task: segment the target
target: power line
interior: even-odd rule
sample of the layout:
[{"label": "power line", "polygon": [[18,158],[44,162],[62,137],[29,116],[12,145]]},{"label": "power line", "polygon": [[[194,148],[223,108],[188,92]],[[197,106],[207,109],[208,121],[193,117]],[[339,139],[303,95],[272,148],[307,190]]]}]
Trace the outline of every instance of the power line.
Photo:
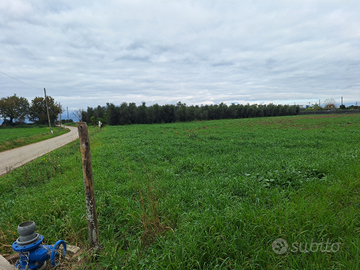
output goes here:
[{"label": "power line", "polygon": [[1,71],[0,72],[1,73],[19,82],[34,88],[36,89],[40,89],[37,87],[35,87],[31,85],[21,81],[20,80],[13,77]]}]

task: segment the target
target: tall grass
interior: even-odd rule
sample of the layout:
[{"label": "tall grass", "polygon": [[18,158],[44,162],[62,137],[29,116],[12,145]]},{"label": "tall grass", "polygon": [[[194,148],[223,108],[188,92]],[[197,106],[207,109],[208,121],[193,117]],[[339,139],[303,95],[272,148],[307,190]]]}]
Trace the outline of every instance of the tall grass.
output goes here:
[{"label": "tall grass", "polygon": [[0,152],[22,146],[37,142],[61,135],[69,131],[69,129],[65,129],[61,127],[52,127],[53,133],[50,133],[49,127],[41,125],[20,125],[13,127],[0,127]]},{"label": "tall grass", "polygon": [[[92,127],[90,136],[96,201],[100,230],[100,241],[104,246],[97,261],[88,260],[85,267],[93,269],[359,269],[359,236],[360,228],[358,191],[359,187],[359,134],[360,118],[355,115],[330,116],[303,116],[212,121],[151,125],[137,125],[117,127],[107,127],[100,132]],[[11,253],[10,245],[16,238],[16,226],[26,220],[34,220],[49,243],[62,239],[83,248],[87,248],[87,225],[80,153],[78,142],[74,142],[0,178],[0,243],[0,252],[5,255]],[[340,243],[337,252],[319,251],[313,252],[308,250],[311,243]],[[285,239],[289,245],[288,251],[281,255],[273,252],[272,245],[277,238]],[[307,245],[307,252],[295,251],[293,246]]]}]

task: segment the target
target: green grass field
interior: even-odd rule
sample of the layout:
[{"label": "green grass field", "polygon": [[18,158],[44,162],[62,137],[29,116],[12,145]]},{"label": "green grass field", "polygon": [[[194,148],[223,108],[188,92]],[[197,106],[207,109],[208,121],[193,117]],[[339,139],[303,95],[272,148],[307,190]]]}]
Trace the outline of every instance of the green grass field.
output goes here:
[{"label": "green grass field", "polygon": [[26,145],[51,138],[56,136],[61,135],[69,131],[70,130],[58,127],[52,127],[53,134],[51,134],[48,126],[40,125],[19,125],[21,126],[9,127],[0,127],[0,152],[22,146]]},{"label": "green grass field", "polygon": [[[101,131],[89,126],[95,191],[99,225],[100,241],[103,246],[96,261],[89,261],[81,266],[91,269],[360,269],[360,223],[359,210],[360,168],[360,149],[359,142],[360,115],[299,116],[226,120],[151,125],[107,126]],[[60,239],[85,248],[88,244],[88,237],[81,158],[79,142],[75,141],[36,160],[0,178],[0,254],[7,255],[12,253],[10,245],[17,239],[16,225],[27,220],[35,220],[39,232],[51,244]],[[280,237],[288,242],[287,252],[283,253],[282,246],[273,244]]]}]

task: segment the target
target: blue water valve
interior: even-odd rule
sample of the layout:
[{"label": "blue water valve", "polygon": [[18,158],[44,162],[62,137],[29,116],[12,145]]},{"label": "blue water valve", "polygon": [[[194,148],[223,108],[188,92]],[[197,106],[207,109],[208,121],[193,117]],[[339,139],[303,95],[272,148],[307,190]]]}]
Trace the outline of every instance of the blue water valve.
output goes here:
[{"label": "blue water valve", "polygon": [[35,232],[36,230],[36,225],[34,221],[27,221],[20,224],[17,229],[19,237],[12,245],[13,250],[19,253],[20,259],[16,262],[15,267],[18,269],[38,269],[40,270],[46,268],[46,261],[50,258],[52,267],[56,265],[55,259],[57,254],[58,254],[58,250],[61,245],[63,246],[63,255],[66,256],[66,243],[62,240],[57,241],[54,246],[50,245],[43,245],[44,237]]}]

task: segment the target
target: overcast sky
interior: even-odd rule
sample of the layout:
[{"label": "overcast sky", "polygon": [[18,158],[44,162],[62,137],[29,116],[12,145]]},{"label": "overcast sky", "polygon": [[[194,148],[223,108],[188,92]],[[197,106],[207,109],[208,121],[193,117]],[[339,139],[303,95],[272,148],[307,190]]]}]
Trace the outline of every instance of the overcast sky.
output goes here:
[{"label": "overcast sky", "polygon": [[[158,104],[175,104],[180,101],[189,105],[198,104],[241,103],[310,104],[333,97],[340,106],[340,98],[344,97],[345,105],[360,103],[360,0],[323,1],[311,0],[268,1],[218,0],[179,1],[171,0],[63,1],[0,0],[0,72],[0,98],[15,94],[31,99],[37,96],[43,96],[43,88],[58,102],[70,110],[100,105],[105,106],[107,102],[119,105],[123,102],[134,102],[139,105],[144,101],[147,105]],[[27,84],[4,75],[6,74]]]}]

